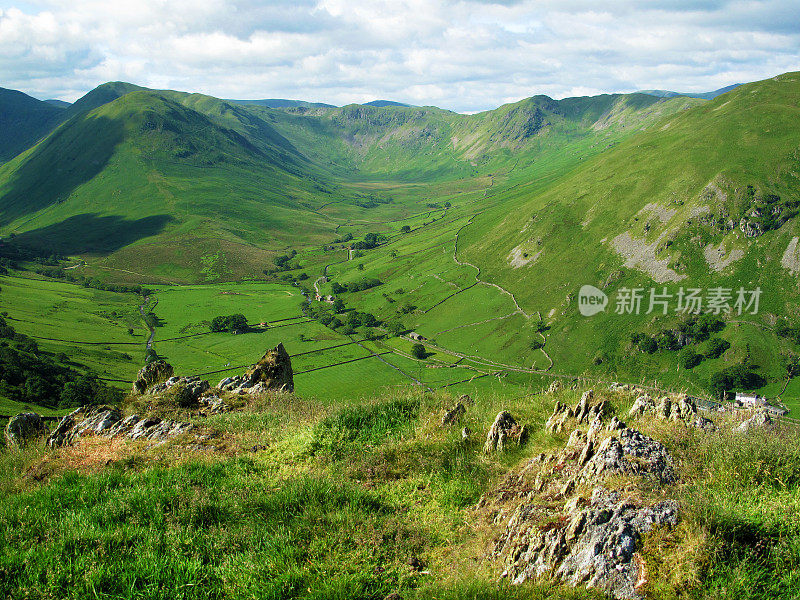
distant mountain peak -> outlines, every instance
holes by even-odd
[[[635,92],[638,93],[645,94],[663,98],[669,98],[681,96],[686,97],[710,100],[722,94],[730,91],[738,87],[743,84],[737,83],[713,91],[701,93],[695,93],[689,92],[685,93],[666,90],[659,90],[655,89],[651,90],[642,90]]]
[[[363,103],[364,106],[383,107],[408,107],[412,105],[389,100],[378,100],[374,100],[369,102]]]

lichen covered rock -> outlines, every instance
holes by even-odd
[[[11,418],[8,423],[5,430],[5,435],[8,445],[22,446],[32,439],[44,434],[46,430],[42,418],[37,413],[29,412],[19,414]]]
[[[132,394],[143,394],[150,388],[155,385],[168,379],[173,376],[173,367],[164,360],[160,359],[146,364],[139,372],[136,380],[133,384]]]
[[[219,382],[218,387],[224,391],[254,393],[273,391],[294,392],[293,373],[290,357],[281,342],[276,347],[267,351],[258,362],[251,366],[243,375],[226,378]]]
[[[124,418],[117,407],[102,406],[84,406],[63,417],[59,424],[47,439],[47,446],[58,447],[72,444],[84,437],[96,435],[112,438],[124,436],[134,440],[141,439],[161,441],[190,431],[194,428],[193,424],[155,418],[144,418],[134,414]]]
[[[518,445],[522,445],[527,441],[528,435],[528,430],[526,426],[520,426],[509,412],[504,410],[499,413],[487,434],[487,438],[484,447],[484,452],[489,453],[497,451],[503,451],[506,447],[508,443],[513,442]]]

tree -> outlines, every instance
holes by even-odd
[[[246,331],[248,328],[247,320],[243,314],[235,314],[231,315],[214,317],[211,322],[210,326],[211,332],[224,332],[222,331],[235,332]]]
[[[406,329],[403,324],[398,321],[393,321],[388,324],[388,329],[391,334],[395,336],[401,335]]]
[[[529,345],[530,349],[535,351],[536,350],[543,348],[545,344],[543,340],[537,340],[532,340]]]
[[[361,313],[360,315],[361,319],[361,323],[365,326],[370,327],[376,327],[379,323],[378,319],[373,315],[369,313]]]
[[[345,307],[344,301],[340,298],[336,298],[334,301],[332,306],[334,311],[337,313],[340,313],[344,311]]]
[[[411,349],[411,354],[416,358],[421,360],[427,358],[427,353],[424,345],[419,343],[415,343]]]
[[[690,347],[685,347],[680,352],[678,356],[678,360],[681,367],[685,369],[691,369],[698,365],[703,361],[703,357],[695,352]]]
[[[726,340],[716,337],[709,339],[708,348],[705,354],[708,359],[713,359],[719,358],[725,351],[731,347],[731,344]]]
[[[409,225],[405,225],[401,227],[400,232],[406,234],[404,233],[408,233],[412,230],[411,229]]]
[[[332,282],[332,290],[334,294],[340,294],[346,291],[346,288],[337,282],[333,281],[335,282]]]

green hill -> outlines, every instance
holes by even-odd
[[[667,118],[655,127],[631,137],[544,189],[530,182],[504,194],[496,206],[481,213],[463,233],[464,258],[480,266],[488,279],[509,288],[528,312],[542,311],[551,325],[548,340],[554,361],[574,373],[593,368],[620,373],[667,377],[676,369],[675,353],[644,354],[631,350],[630,333],[641,332],[653,335],[678,326],[679,316],[667,314],[616,315],[613,294],[621,288],[667,288],[677,295],[679,288],[762,288],[759,316],[741,316],[741,323],[722,334],[734,347],[721,360],[709,360],[683,378],[709,380],[712,371],[748,360],[778,378],[783,374],[779,354],[794,351],[793,345],[769,333],[778,317],[796,319],[798,294],[797,215],[800,198],[797,176],[800,75],[794,72],[761,82],[745,85],[710,102]],[[578,313],[577,292],[586,283],[604,290],[613,298],[606,312],[587,319]]]
[[[741,86],[711,101],[635,94],[559,99],[537,96],[474,115],[462,115],[433,107],[362,106],[273,109],[169,90],[153,91],[117,83],[103,85],[75,104],[74,114],[41,142],[0,168],[1,233],[20,245],[82,258],[87,264],[80,272],[106,281],[167,284],[269,279],[307,288],[322,274],[339,286],[369,279],[381,285],[346,296],[348,306],[424,335],[442,356],[474,360],[527,375],[592,375],[627,380],[649,378],[703,393],[713,389],[716,374],[731,368],[757,374],[767,394],[781,393],[795,348],[800,257],[797,228],[797,74]],[[674,310],[681,288],[762,289],[759,314],[736,315],[723,323],[697,322]],[[609,295],[607,311],[589,318],[579,315],[577,293],[583,285],[595,286]],[[641,289],[643,307],[637,315],[615,313],[620,288]],[[666,314],[648,310],[648,293],[654,285],[674,302]],[[318,293],[338,294],[330,281],[322,282]]]
[[[131,84],[113,81],[95,89],[66,109],[70,119],[34,148],[12,160],[0,170],[0,220],[6,233],[15,233],[19,243],[68,254],[89,255],[139,273],[169,272],[180,280],[198,278],[204,260],[224,255],[239,267],[221,271],[227,278],[261,272],[271,253],[295,245],[307,246],[334,237],[336,229],[352,217],[404,218],[426,207],[436,189],[417,188],[396,199],[395,190],[411,183],[437,187],[449,180],[468,187],[484,185],[475,178],[519,162],[541,160],[575,140],[616,140],[662,113],[681,109],[687,100],[662,101],[649,96],[616,96],[558,101],[540,97],[470,117],[431,107],[365,106],[308,109],[303,114],[232,103],[207,96],[167,90],[147,90]],[[129,246],[147,240],[147,258]],[[75,232],[82,230],[94,232],[77,243]]]
[[[65,116],[64,110],[49,103],[40,101],[21,92],[0,88],[0,163],[7,161],[34,144],[49,133]]]

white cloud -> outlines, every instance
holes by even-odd
[[[794,0],[653,0],[647,3],[631,0],[602,4],[583,0],[529,0],[497,2],[470,0],[211,0],[144,0],[109,3],[104,0],[33,0],[26,4],[0,1],[0,84],[42,97],[74,99],[105,80],[125,80],[144,85],[205,92],[221,97],[285,97],[341,103],[383,98],[468,111],[488,109],[503,102],[541,93],[557,97],[650,88],[702,91],[800,69],[800,18]]]

